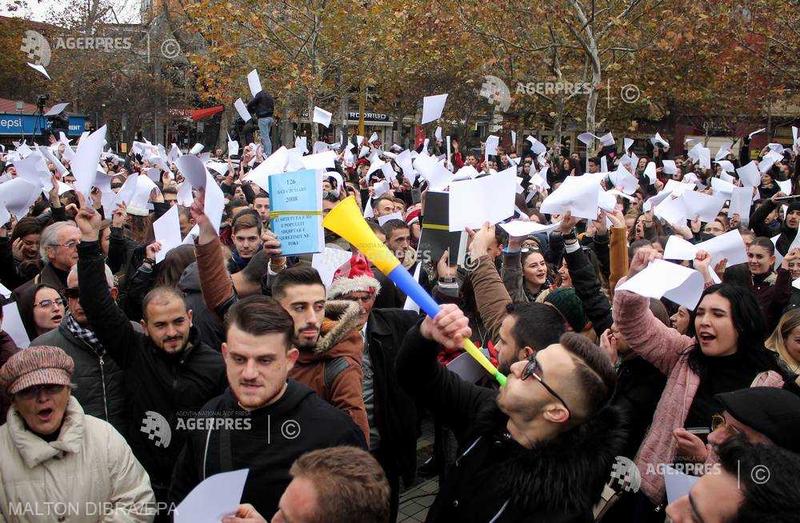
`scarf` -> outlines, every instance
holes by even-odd
[[[243,270],[248,264],[252,257],[245,259],[240,256],[237,249],[233,248],[231,251],[231,258],[236,266],[239,270]],[[261,250],[264,246],[260,246],[259,248],[253,256]]]
[[[68,312],[64,320],[65,325],[68,331],[76,337],[91,346],[97,353],[104,353],[104,347],[92,330],[83,327],[78,324],[71,312]]]

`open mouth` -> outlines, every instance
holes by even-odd
[[[716,336],[712,334],[703,332],[705,333],[699,333],[698,335],[698,339],[699,339],[701,343],[708,343],[716,339]]]
[[[41,409],[37,414],[37,417],[41,420],[39,421],[45,422],[49,421],[52,417],[54,412],[52,408]]]
[[[51,319],[52,322],[59,322],[62,320],[63,316],[59,314],[52,316]]]

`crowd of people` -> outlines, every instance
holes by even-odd
[[[154,179],[142,209],[124,201],[111,210],[97,183],[87,195],[79,192],[70,163],[75,154],[67,140],[51,139],[42,194],[0,229],[0,281],[9,291],[2,311],[18,328],[0,332],[2,403],[0,434],[0,521],[51,521],[70,508],[75,521],[170,521],[177,507],[197,485],[217,473],[249,469],[240,505],[224,522],[396,522],[401,491],[426,474],[439,474],[438,488],[427,521],[536,522],[800,522],[800,243],[794,242],[800,222],[800,143],[751,151],[749,137],[738,139],[738,155],[722,150],[709,170],[693,151],[673,150],[664,139],[639,140],[620,148],[614,139],[583,157],[529,139],[473,155],[453,139],[448,149],[439,138],[406,149],[361,136],[339,143],[308,144],[312,152],[335,150],[336,162],[323,177],[323,215],[347,198],[355,198],[371,229],[442,308],[434,318],[419,312],[401,289],[346,240],[326,229],[325,246],[350,252],[329,283],[314,266],[311,255],[285,256],[271,225],[269,193],[248,175],[270,156],[271,99],[254,102],[265,140],[241,145],[241,154],[221,150],[199,155],[226,198],[221,224],[206,213],[206,189],[191,186],[172,155],[147,141],[123,157],[104,152],[100,167],[115,195],[140,176]],[[472,166],[478,178],[513,169],[519,181],[512,221],[536,222],[547,229],[513,237],[498,223],[467,230],[465,254],[457,262],[448,249],[432,258],[420,238],[442,226],[431,222],[429,179],[410,175],[401,154],[432,156],[455,173]],[[663,257],[670,235],[698,244],[737,230],[748,262],[730,265],[701,248],[690,261],[675,261],[702,273],[704,286],[696,308],[618,288]],[[763,167],[748,216],[732,211],[731,193],[713,221],[690,215],[671,224],[653,208],[684,191],[720,195],[717,179],[738,188],[747,184],[736,172],[753,158]],[[600,178],[603,190],[615,189],[612,206],[591,219],[541,212],[542,203],[570,177]],[[483,349],[508,382],[499,388],[489,375],[473,380],[448,365],[461,355],[467,338]],[[152,223],[176,206],[184,245],[163,252]],[[0,156],[4,182],[18,178],[18,165],[37,151],[21,146]],[[667,502],[669,474],[700,476],[687,492]],[[432,455],[418,468],[417,442],[424,424],[435,428]]]

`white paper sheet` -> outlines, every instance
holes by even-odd
[[[191,155],[184,155],[177,159],[176,164],[180,172],[187,181],[195,188],[200,188],[205,185],[206,177],[206,168],[202,161],[197,156]]]
[[[717,162],[723,170],[727,173],[731,172],[735,172],[736,168],[734,166],[730,161],[726,160],[721,160]]]
[[[409,296],[407,296],[404,305],[403,309],[413,311],[419,313],[420,309],[419,305]],[[415,281],[419,281],[422,263],[417,263],[413,276]]]
[[[662,160],[662,166],[664,174],[670,175],[677,174],[677,167],[675,161],[671,160]]]
[[[29,347],[30,341],[24,325],[16,302],[11,302],[4,305],[2,309],[3,311],[2,328],[14,341],[18,348],[23,349]]]
[[[387,222],[391,220],[395,219],[403,221],[402,213],[395,212],[390,214],[381,216],[378,219],[378,224],[382,227]]]
[[[449,94],[439,94],[441,95],[426,96],[423,100],[423,107],[421,124],[425,124],[429,122],[434,121],[440,118],[444,108],[448,95]]]
[[[236,140],[231,140],[229,134],[228,136],[227,146],[228,150],[228,157],[231,157],[239,154],[239,144]]]
[[[51,79],[44,66],[38,64],[28,63],[26,64],[43,75],[49,80]]]
[[[721,197],[706,194],[695,191],[690,191],[685,193],[680,197],[685,202],[688,213],[688,217],[691,219],[698,215],[702,222],[707,222],[714,221],[724,205],[725,199]]]
[[[757,130],[752,132],[748,134],[749,139],[752,139],[753,136],[757,134],[759,134],[766,131],[766,128],[761,128]]]
[[[351,257],[352,253],[339,248],[326,247],[323,252],[313,254],[312,259],[312,267],[316,269],[319,273],[323,283],[327,289],[331,284],[336,270],[348,261]]]
[[[752,197],[753,189],[750,187],[734,187],[732,193],[730,200],[730,204],[728,213],[728,217],[733,217],[734,214],[739,214],[741,223],[746,226],[749,225],[750,210],[752,205]]]
[[[89,195],[95,176],[99,160],[104,146],[106,133],[106,124],[99,129],[92,133],[84,140],[79,144],[74,158],[70,163],[71,170],[75,177],[75,185],[76,189],[85,195]]]
[[[531,234],[537,233],[548,232],[554,230],[559,226],[560,222],[557,222],[553,224],[544,225],[533,221],[515,220],[510,222],[502,223],[499,226],[505,230],[511,237],[525,237]]]
[[[258,70],[254,69],[248,73],[247,78],[249,88],[252,96],[255,97],[262,89],[260,79],[257,71]]]
[[[703,250],[709,253],[712,257],[711,266],[716,265],[721,259],[727,259],[726,267],[748,262],[745,244],[738,230],[733,230],[721,235],[697,244],[693,244],[679,236],[670,236],[664,250],[664,259],[673,260],[693,260],[698,251]]]
[[[252,117],[247,109],[245,104],[240,97],[234,102],[234,106],[239,116],[245,121],[243,122],[248,122]]]
[[[761,179],[757,162],[752,161],[745,166],[735,169],[744,187],[756,187],[761,184]]]
[[[327,151],[301,157],[300,161],[305,169],[309,169],[324,170],[330,168],[335,168],[336,151],[327,150]]]
[[[599,183],[589,179],[585,176],[568,176],[561,185],[542,202],[540,209],[542,213],[551,214],[563,214],[570,210],[573,217],[585,218],[593,220],[597,218],[601,188]]]
[[[461,231],[466,227],[480,228],[484,222],[495,224],[510,217],[514,214],[514,208],[516,181],[515,177],[516,169],[512,167],[496,174],[470,180],[455,182],[450,185],[449,208],[449,228],[450,232]]]
[[[54,116],[60,114],[71,102],[62,102],[64,103],[59,103],[52,106],[44,115],[45,117],[50,116]]]
[[[65,175],[68,171],[62,163],[53,153],[48,147],[43,147],[39,148],[37,145],[37,150],[50,162],[54,164],[56,171],[62,175]]]
[[[489,156],[493,156],[497,154],[497,148],[499,144],[499,137],[495,135],[490,135],[486,137],[485,148],[485,153]]]
[[[197,485],[175,509],[174,516],[174,523],[219,523],[224,516],[235,514],[241,499],[248,475],[249,469],[242,469],[234,471],[221,473],[210,476]]]
[[[731,183],[723,180],[719,178],[713,177],[711,180],[711,186],[714,190],[714,194],[725,198],[729,200],[733,192],[735,186]]]
[[[204,147],[204,145],[200,143],[195,143],[193,147],[190,149],[189,154],[194,155],[198,155],[203,151]]]
[[[624,138],[624,151],[627,153],[634,142],[634,140],[629,138]]]
[[[205,194],[204,207],[206,215],[218,235],[221,222],[224,209],[224,195],[220,187],[209,173],[206,173]]]
[[[614,186],[615,187],[628,194],[633,194],[639,187],[639,180],[631,174],[627,169],[621,167],[614,171],[609,173],[609,177]]]
[[[169,251],[181,245],[182,241],[180,227],[178,206],[172,206],[169,210],[152,224],[155,240],[161,243],[161,249],[155,253],[155,260],[156,264],[160,263],[166,256]]]
[[[617,286],[616,290],[626,290],[646,297],[659,299],[663,296],[691,310],[695,308],[698,303],[704,287],[704,279],[700,272],[683,266],[662,260],[656,259],[644,269],[622,284]]]
[[[313,122],[323,124],[327,129],[330,125],[332,117],[332,113],[325,110],[319,107],[314,106]]]
[[[656,166],[654,162],[648,162],[646,167],[644,173],[649,179],[650,185],[654,185],[657,179]]]
[[[6,182],[0,185],[0,201],[9,213],[13,214],[19,219],[27,214],[31,205],[38,199],[41,190],[40,186],[33,184],[29,180],[18,177]]]
[[[439,191],[443,190],[450,184],[453,174],[441,164],[427,154],[419,154],[413,163],[413,167],[428,181],[428,189],[432,191]]]
[[[275,174],[282,173],[286,167],[289,160],[289,150],[282,146],[274,152],[254,169],[249,172],[244,178],[244,180],[254,182],[265,191],[268,191],[268,179],[270,175]],[[299,167],[302,168],[302,163]]]
[[[688,495],[691,489],[700,478],[699,476],[688,475],[682,472],[678,471],[671,467],[667,466],[665,471],[664,478],[668,504],[670,504],[682,497]]]
[[[546,153],[546,147],[543,143],[539,141],[533,136],[529,136],[525,139],[531,143],[531,150],[534,154],[539,155]]]
[[[769,151],[764,157],[761,162],[758,163],[758,168],[760,172],[764,173],[770,170],[775,163],[783,159],[783,154],[772,151]]]

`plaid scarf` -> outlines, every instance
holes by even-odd
[[[91,346],[98,352],[104,352],[104,347],[92,330],[83,327],[78,324],[71,312],[68,312],[64,320],[66,328],[75,336]]]

